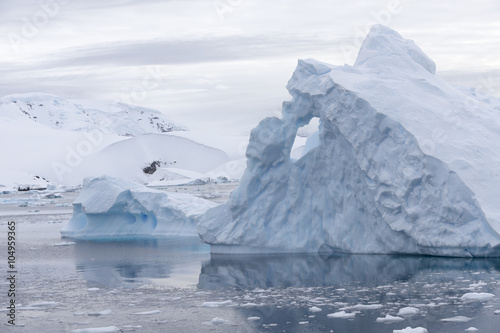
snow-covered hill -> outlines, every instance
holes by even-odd
[[[81,100],[72,100],[59,96],[41,93],[11,94],[0,99],[0,118],[16,119],[25,118],[56,129],[89,132],[95,130],[99,130],[105,133],[116,134],[124,136],[133,136],[148,133],[162,133],[176,131],[186,131],[186,127],[175,123],[171,118],[156,110],[117,102],[105,101]]]
[[[239,178],[244,168],[234,166],[225,151],[231,152],[232,159],[241,159],[245,151],[237,148],[247,143],[246,137],[236,137],[229,139],[222,137],[207,137],[202,133],[192,133],[166,116],[155,110],[113,102],[69,100],[58,96],[37,93],[5,96],[0,101],[0,188],[41,188],[57,184],[70,186],[81,185],[85,177],[106,175],[117,176],[147,184],[164,185],[170,181],[189,182],[197,178],[216,177]]]
[[[98,152],[84,159],[80,165],[61,175],[64,183],[77,184],[85,177],[97,177],[105,174],[128,179],[142,183],[148,183],[155,180],[189,179],[176,172],[178,170],[192,171],[201,175],[227,162],[229,158],[225,152],[193,141],[189,139],[171,135],[150,133],[127,139],[110,145]]]

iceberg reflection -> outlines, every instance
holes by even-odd
[[[318,255],[275,255],[271,256],[241,255],[212,255],[211,260],[203,265],[198,284],[198,289],[216,291],[215,293],[238,295],[235,307],[245,324],[247,331],[286,332],[389,332],[409,327],[424,327],[430,332],[453,333],[475,326],[479,331],[494,332],[500,323],[500,318],[492,312],[500,306],[498,281],[500,274],[500,259],[476,259],[412,256],[366,255],[344,255],[325,257]],[[463,295],[472,292],[492,293],[497,296],[486,302],[469,302],[462,299]],[[405,307],[415,307],[417,314],[407,316],[398,314]],[[378,321],[388,315],[400,317],[398,321],[385,324]],[[449,323],[442,320],[447,318],[457,318],[465,321],[460,323]],[[336,313],[339,317],[328,316]]]
[[[208,259],[208,246],[199,242],[198,237],[169,237],[169,238],[116,241],[112,242],[78,242],[75,246],[75,259],[76,269],[90,285],[111,287],[128,286],[135,286],[139,283],[150,282],[173,285],[196,285],[198,275],[200,270],[201,262]]]
[[[209,262],[203,264],[198,287],[204,289],[244,288],[295,287],[338,286],[348,283],[363,285],[368,287],[381,285],[392,282],[408,280],[417,273],[446,272],[483,271],[500,270],[500,259],[477,259],[416,256],[364,255],[343,255],[324,257],[317,255],[234,255],[212,254]]]

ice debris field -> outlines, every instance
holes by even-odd
[[[498,296],[499,285],[497,261],[487,259],[443,258],[417,256],[407,257],[357,255],[325,259],[318,256],[264,256],[258,260],[245,262],[246,258],[214,257],[203,264],[196,288],[166,288],[158,279],[131,289],[130,282],[123,284],[103,285],[100,281],[107,276],[116,284],[118,275],[111,277],[103,261],[85,269],[85,280],[77,279],[74,269],[60,268],[36,281],[36,288],[29,289],[19,306],[23,325],[14,329],[23,332],[31,332],[35,329],[42,332],[53,330],[54,322],[59,323],[65,332],[104,332],[111,327],[116,331],[163,332],[210,331],[215,324],[217,332],[360,332],[461,332],[468,331],[495,332],[499,318],[500,304]],[[130,271],[125,271],[123,258],[115,263],[121,270],[123,282],[131,280]],[[53,286],[51,292],[35,297],[42,286]],[[66,249],[54,248],[64,258]],[[85,253],[89,263],[95,254]],[[34,264],[33,273],[38,269]]]

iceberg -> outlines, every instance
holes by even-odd
[[[247,167],[238,188],[234,190],[227,203],[208,210],[199,221],[197,230],[202,240],[211,245],[211,253],[287,253],[332,252],[378,254],[413,254],[466,257],[500,255],[500,209],[497,201],[500,190],[500,100],[483,95],[474,90],[454,86],[435,75],[436,64],[412,41],[405,39],[389,28],[377,24],[371,30],[362,45],[354,65],[334,66],[314,60],[300,60],[287,86],[293,100],[283,103],[282,118],[272,117],[264,119],[252,131],[246,153]],[[301,158],[295,161],[290,158],[290,152],[299,128],[308,124],[314,118],[320,118],[319,130],[306,145]]]
[[[126,179],[104,176],[95,178],[86,178],[81,192],[73,204],[73,216],[60,231],[62,236],[77,239],[104,239],[157,236],[196,236],[196,221],[207,209],[215,207],[215,203],[188,194],[167,192],[150,189],[144,186]]]

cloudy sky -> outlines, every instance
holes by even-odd
[[[316,0],[312,1],[284,0],[107,0],[17,0],[0,2],[0,95],[37,91],[56,94],[71,98],[109,99],[156,108],[194,130],[208,129],[212,131],[232,133],[250,130],[262,117],[280,114],[282,100],[290,99],[285,86],[295,67],[298,58],[313,58],[333,64],[352,64],[363,38],[374,23],[381,23],[397,30],[403,37],[412,39],[436,62],[438,74],[453,83],[476,87],[487,87],[490,93],[500,97],[500,2],[496,0],[471,1],[467,0],[383,0],[358,1]]]

